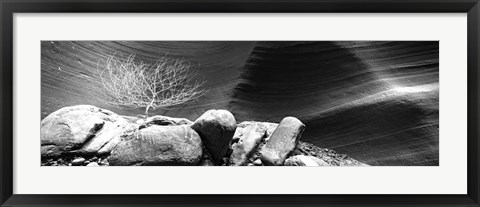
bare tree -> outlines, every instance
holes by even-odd
[[[205,93],[201,88],[204,82],[193,81],[195,74],[190,71],[191,66],[185,61],[163,57],[153,64],[146,64],[143,62],[134,62],[135,55],[129,55],[126,59],[120,60],[113,55],[107,59],[105,68],[99,70],[101,81],[105,90],[108,103],[118,105],[133,107],[145,108],[145,114],[148,115],[149,109],[164,108],[171,106],[178,105],[196,99]]]

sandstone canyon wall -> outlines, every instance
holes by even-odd
[[[42,104],[42,118],[54,111],[66,106],[88,104],[107,109],[119,114],[136,116],[145,110],[108,105],[102,100],[102,86],[96,71],[104,66],[106,57],[114,54],[118,57],[135,54],[137,59],[146,62],[153,62],[164,55],[189,61],[198,81],[205,81],[206,94],[197,100],[167,109],[157,109],[151,113],[175,117],[183,117],[194,120],[209,109],[226,109],[233,113],[238,122],[254,120],[259,121],[279,122],[284,116],[295,116],[307,125],[301,141],[309,142],[321,147],[330,148],[371,165],[439,165],[439,122],[438,118],[439,94],[439,45],[437,41],[425,42],[330,42],[325,41],[305,42],[245,42],[241,41],[221,42],[180,42],[160,41],[156,42],[68,41],[55,42],[44,41],[41,48]]]

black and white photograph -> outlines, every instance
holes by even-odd
[[[106,166],[230,166],[355,167],[384,166],[439,166],[439,41],[66,41],[44,40],[41,44],[41,111],[40,136],[41,166],[101,167]]]

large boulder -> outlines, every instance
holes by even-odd
[[[110,111],[98,108],[94,106],[86,105],[76,105],[78,106],[65,107],[50,114],[41,121],[41,129],[40,133],[41,143],[41,155],[46,157],[51,156],[58,156],[71,153],[80,154],[94,154],[100,152],[108,153],[111,149],[103,148],[106,146],[111,146],[114,144],[107,144],[112,140],[117,139],[124,133],[127,128],[127,121],[120,116]]]
[[[109,164],[113,166],[146,165],[156,165],[160,166],[171,165],[197,165],[202,157],[202,142],[200,137],[194,130],[187,126],[162,126],[155,125],[139,130],[134,134],[122,139],[118,145],[113,149],[108,159]]]
[[[278,126],[270,137],[265,146],[260,150],[262,163],[266,165],[283,165],[285,160],[289,154],[293,151],[301,136],[305,128],[305,125],[301,121],[294,117],[285,117],[279,124]]]
[[[237,128],[236,133],[235,131],[234,139],[238,139],[238,141],[232,145],[233,152],[230,156],[230,164],[238,166],[245,165],[248,159],[257,149],[262,140],[266,134],[266,129],[260,124],[254,123],[243,128]]]
[[[310,156],[301,155],[297,155],[295,156],[290,157],[285,161],[284,165],[287,166],[330,166],[329,164],[322,160],[316,157]]]
[[[218,164],[222,162],[222,158],[226,155],[237,126],[236,121],[233,115],[229,111],[223,110],[208,110],[195,121],[191,127],[200,135],[204,144],[212,156],[214,162]]]

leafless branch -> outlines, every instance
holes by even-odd
[[[200,97],[205,92],[201,88],[204,82],[193,81],[195,74],[191,72],[189,64],[184,61],[165,57],[160,58],[158,61],[151,65],[140,62],[138,63],[134,62],[135,55],[131,55],[122,60],[117,59],[114,54],[107,59],[105,68],[99,70],[99,74],[102,83],[105,90],[108,103],[121,106],[146,108],[146,115],[150,108],[165,108],[171,106],[182,104]]]

